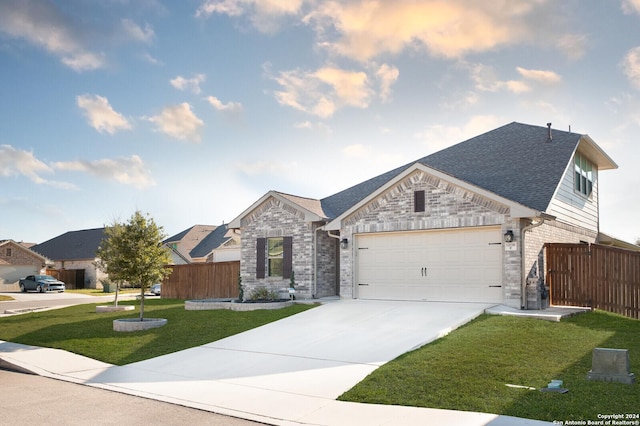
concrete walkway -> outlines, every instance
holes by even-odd
[[[540,425],[549,423],[489,414],[422,408],[340,402],[335,399],[381,365],[406,352],[439,338],[484,312],[491,305],[464,303],[398,302],[349,300],[333,302],[262,327],[202,346],[124,366],[115,366],[59,350],[31,347],[0,341],[0,364],[45,376],[276,425],[308,424],[313,425],[413,425],[436,424],[459,425]]]

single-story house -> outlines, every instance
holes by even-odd
[[[178,265],[183,264],[210,262],[215,262],[236,261],[240,260],[240,235],[225,224],[219,226],[205,225],[195,225],[179,233],[164,240],[163,244],[171,249],[171,254],[172,264]]]
[[[513,122],[402,166],[322,199],[312,199],[270,190],[228,224],[241,232],[241,277],[247,295],[256,288],[265,287],[275,290],[289,285],[293,274],[298,298],[311,298],[338,295],[343,298],[480,302],[503,304],[522,309],[540,309],[548,302],[544,278],[543,244],[548,242],[597,243],[599,235],[599,172],[617,168],[616,163],[587,135],[537,126]]]
[[[33,246],[32,250],[45,256],[54,262],[53,268],[60,270],[73,270],[77,271],[75,283],[66,283],[69,288],[102,288],[101,280],[106,278],[106,274],[98,269],[96,263],[97,259],[96,254],[104,236],[105,227],[85,230],[70,231],[42,243]]]
[[[39,274],[44,272],[48,264],[53,264],[46,257],[29,249],[28,245],[23,244],[9,239],[5,240],[0,240],[0,291],[16,291],[19,289],[18,284],[19,280],[29,275]]]

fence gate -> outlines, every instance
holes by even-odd
[[[52,276],[57,279],[65,283],[66,289],[84,289],[84,283],[85,269],[47,269],[45,274]]]
[[[640,319],[640,253],[628,250],[595,244],[567,244],[549,243],[545,245],[546,259],[546,281],[550,287],[551,303],[555,305],[585,306],[620,314],[632,318]]]

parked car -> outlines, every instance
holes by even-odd
[[[161,288],[162,284],[160,283],[155,283],[157,284],[153,284],[150,288],[150,292],[155,295],[160,296],[161,294]]]
[[[28,291],[49,292],[54,292],[52,291],[65,292],[65,283],[49,275],[31,275],[19,280],[20,291],[24,292]]]

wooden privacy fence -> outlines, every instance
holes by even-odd
[[[640,252],[627,250],[594,244],[563,244],[549,243],[545,245],[546,255],[546,281],[550,287],[551,303],[557,305],[586,306],[619,314],[632,318],[640,319]]]
[[[173,265],[168,267],[172,269],[172,273],[163,281],[161,295],[164,298],[189,299],[228,298],[237,298],[239,294],[238,287],[238,277],[240,269],[240,261],[232,261],[230,262],[208,263],[203,263],[183,265]]]
[[[46,274],[52,276],[57,279],[65,283],[65,289],[83,289],[85,286],[84,282],[85,274],[85,269],[46,269]]]

